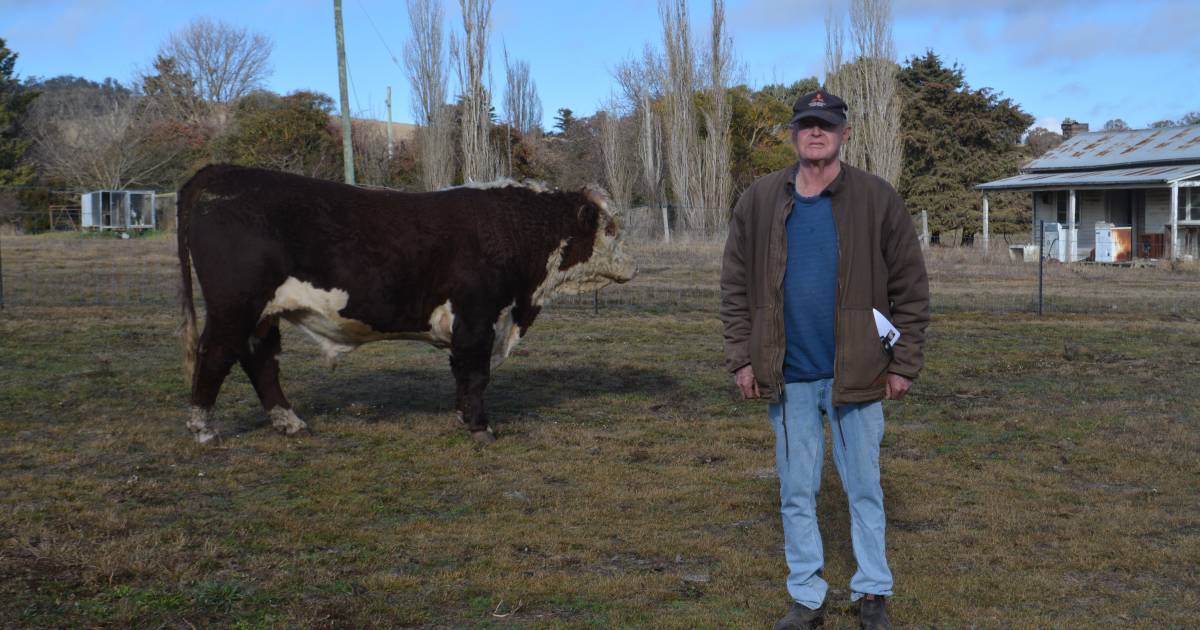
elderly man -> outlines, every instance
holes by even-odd
[[[821,578],[825,559],[815,511],[824,456],[823,414],[830,425],[833,458],[849,502],[852,543],[857,569],[850,582],[851,600],[858,603],[863,628],[890,628],[885,599],[893,594],[893,579],[885,556],[885,518],[878,460],[884,422],[881,399],[901,400],[922,368],[924,332],[928,322],[928,285],[922,254],[913,224],[898,193],[886,181],[839,161],[840,148],[850,137],[844,101],[826,91],[802,95],[793,106],[791,138],[799,163],[758,179],[742,194],[732,214],[721,274],[721,309],[727,365],[743,398],[769,397],[769,416],[774,428],[791,609],[776,625],[777,630],[814,627],[820,623],[828,584]]]

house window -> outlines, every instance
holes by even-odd
[[[1070,191],[1055,191],[1057,211],[1057,222],[1063,225],[1067,225],[1068,221],[1068,206]],[[1075,223],[1074,227],[1078,227],[1080,219],[1080,213],[1077,200],[1076,212],[1075,219]]]

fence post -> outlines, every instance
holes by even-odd
[[[663,225],[664,243],[668,244],[671,242],[670,229],[668,215],[668,210],[666,206],[662,204],[661,209]]]
[[[1039,256],[1038,279],[1038,313],[1040,317],[1043,313],[1043,287],[1044,253],[1044,245],[1045,233],[1044,228],[1045,220],[1039,220]]]
[[[922,240],[922,244],[927,250],[930,246],[930,242],[928,224],[928,218],[926,209],[921,211]]]
[[[0,250],[0,310],[3,310],[5,305],[4,298],[3,276],[2,259],[2,250]]]
[[[982,224],[983,230],[982,234],[983,244],[983,255],[986,260],[989,254],[989,199],[986,190],[983,195],[982,208]]]

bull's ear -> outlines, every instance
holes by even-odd
[[[586,203],[580,205],[577,210],[577,221],[579,225],[585,229],[595,229],[599,216],[599,210],[594,204]]]

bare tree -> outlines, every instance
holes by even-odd
[[[857,96],[851,92],[858,87],[856,82],[850,80],[850,72],[843,72],[845,61],[845,27],[843,15],[835,10],[835,4],[831,1],[827,8],[825,19],[826,44],[825,51],[825,90],[844,98],[849,105],[847,114],[849,126],[857,133],[862,112],[858,108]],[[855,152],[861,145],[853,141],[842,147],[842,158],[852,165],[861,166],[863,161]]]
[[[1051,131],[1043,127],[1037,127],[1028,132],[1024,143],[1032,157],[1039,157],[1051,149],[1056,147],[1063,143],[1063,138],[1061,134]]]
[[[730,170],[731,120],[732,114],[726,93],[733,73],[732,47],[725,28],[724,0],[714,0],[709,46],[702,70],[692,43],[685,0],[660,0],[659,9],[662,24],[665,59],[660,72],[668,129],[665,159],[672,197],[690,231],[700,235],[709,234],[719,225],[730,204],[732,192],[732,174]],[[697,109],[696,96],[702,89],[705,93],[704,106]]]
[[[454,59],[461,90],[461,161],[463,181],[487,181],[495,178],[497,164],[490,138],[490,95],[484,83],[486,68],[492,1],[488,0],[459,0],[463,23],[463,33],[461,38],[451,38],[451,55]]]
[[[182,30],[172,34],[158,52],[159,56],[173,59],[178,70],[192,78],[196,95],[204,101],[227,104],[260,88],[271,73],[270,60],[273,44],[267,36],[232,26],[222,21],[201,17],[193,20]]]
[[[858,108],[865,110],[865,134],[860,134],[863,140],[867,169],[895,185],[898,181],[901,167],[900,106],[897,85],[896,53],[892,29],[891,0],[852,0],[850,14],[851,31],[859,61],[858,65],[857,80],[860,85],[859,96],[864,99]]]
[[[702,143],[703,174],[700,185],[702,205],[709,210],[706,228],[710,230],[723,222],[724,212],[731,206],[732,178],[730,159],[731,131],[730,127],[732,114],[727,95],[733,68],[731,41],[726,35],[725,22],[724,0],[713,0],[711,34],[708,64],[708,83],[709,103],[703,112],[706,133]]]
[[[664,156],[666,152],[663,134],[663,117],[655,111],[655,103],[661,101],[665,107],[667,86],[667,60],[647,43],[640,58],[635,57],[619,63],[613,73],[628,108],[632,111],[637,123],[637,130],[635,143],[638,169],[638,181],[648,206],[661,211],[662,235],[664,242],[670,242],[670,232],[664,187]],[[650,217],[650,221],[656,221],[655,217]]]
[[[612,199],[618,210],[625,211],[629,209],[632,196],[632,191],[636,178],[633,161],[628,153],[624,121],[620,117],[615,106],[611,103],[607,110],[600,112],[599,119],[601,150],[608,189]]]
[[[143,107],[136,97],[126,93],[91,94],[72,90],[52,98],[40,98],[34,102],[28,121],[35,157],[50,176],[60,178],[76,190],[121,189],[137,184],[146,185],[155,181],[159,175],[183,150],[183,145],[164,131],[163,120],[154,110]]]
[[[637,144],[641,179],[651,203],[662,210],[663,236],[664,242],[670,243],[670,229],[666,207],[662,204],[662,134],[660,122],[654,112],[648,93],[642,92],[638,107],[639,130]]]
[[[355,163],[356,183],[361,185],[382,186],[389,184],[390,164],[388,157],[388,144],[386,127],[371,120],[358,120],[352,127],[353,145],[355,149]]]
[[[665,158],[672,199],[683,215],[686,224],[691,228],[704,229],[704,214],[698,189],[702,171],[697,155],[694,98],[696,83],[695,53],[691,39],[686,0],[659,0],[659,8],[665,57],[664,93],[668,131]]]
[[[506,89],[504,103],[504,112],[508,123],[523,136],[532,136],[540,132],[540,125],[543,114],[542,104],[538,95],[536,85],[530,75],[529,62],[522,60],[514,60],[510,63],[506,47],[504,53],[506,73]]]
[[[193,78],[179,68],[178,62],[173,58],[159,54],[150,69],[139,72],[137,80],[146,99],[173,119],[191,125],[200,126],[210,122],[210,105],[198,96]]]
[[[636,110],[640,107],[645,97],[653,100],[661,97],[665,88],[665,60],[647,43],[644,48],[641,59],[635,57],[619,63],[613,71],[613,75],[622,91],[623,96],[629,108]]]
[[[531,139],[541,133],[540,122],[543,114],[541,101],[537,94],[536,85],[531,78],[528,61],[510,60],[505,46],[504,55],[506,82],[504,102],[504,111],[509,127],[519,133],[522,137]],[[513,160],[512,133],[505,132],[505,139],[507,160],[506,171],[511,174],[513,170]]]
[[[453,176],[453,122],[446,106],[447,80],[446,58],[443,47],[443,11],[438,0],[406,0],[412,32],[404,51],[405,64],[412,91],[414,117],[418,126],[417,139],[423,187],[427,190],[441,189],[451,184]]]
[[[891,7],[891,0],[850,0],[850,32],[855,58],[852,64],[842,62],[842,22],[833,17],[832,8],[826,20],[827,49],[826,54],[827,89],[842,96],[849,105],[849,123],[855,131],[846,146],[844,157],[848,163],[870,171],[894,184],[898,181],[901,165],[900,121]]]

